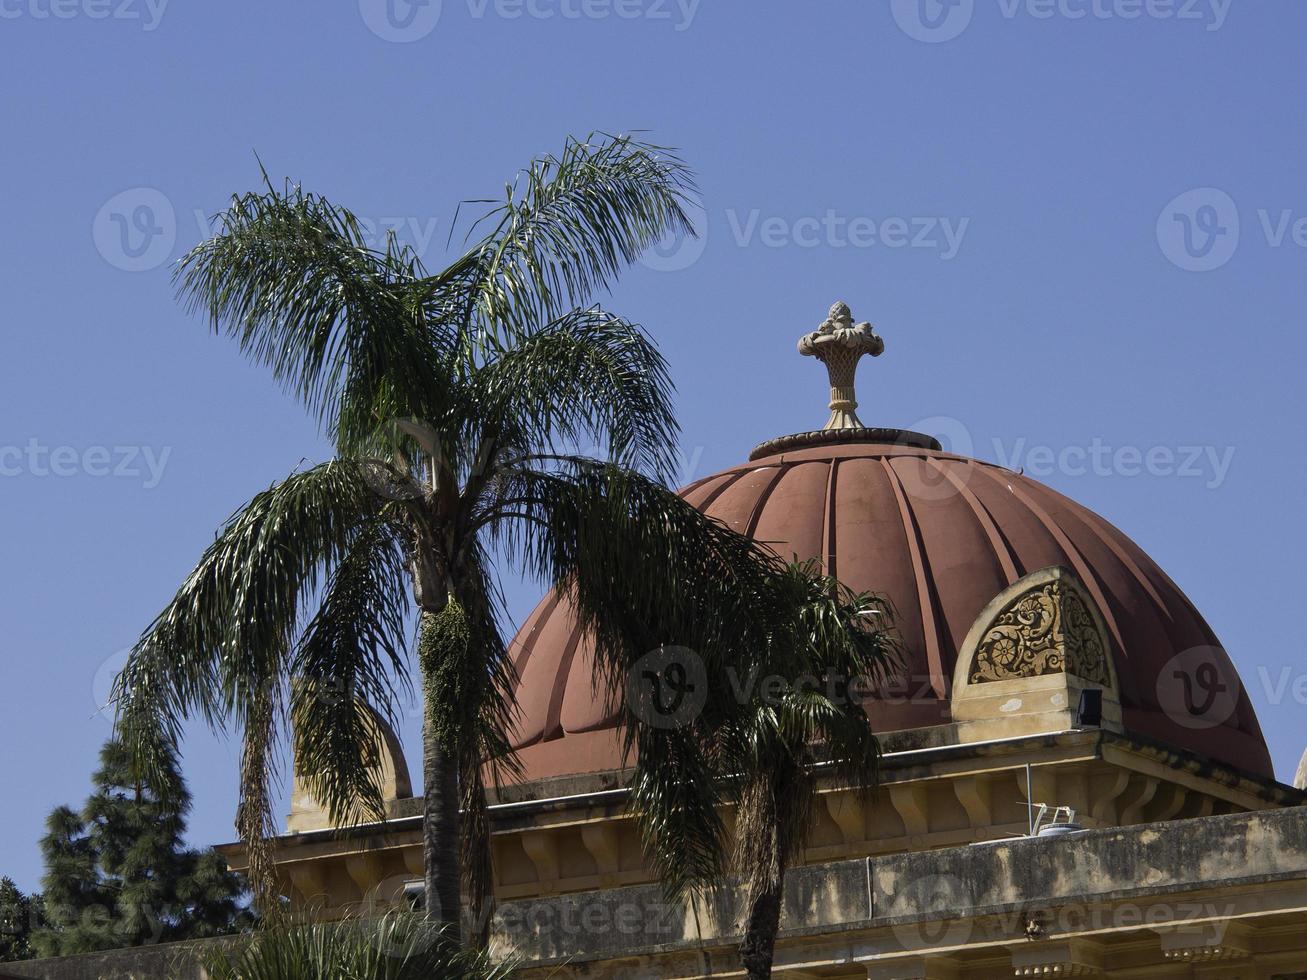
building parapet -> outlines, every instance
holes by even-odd
[[[1307,806],[1243,813],[829,862],[797,868],[789,874],[775,974],[961,980],[1021,975],[1099,976],[1139,977],[1190,976],[1190,964],[1228,961],[1259,970],[1252,976],[1288,976],[1307,959]],[[740,976],[733,950],[740,909],[736,890],[726,887],[693,900],[669,902],[656,885],[639,885],[502,903],[494,919],[493,948],[524,959],[524,977],[680,978]],[[13,976],[49,980],[121,980],[144,977],[201,980],[194,943],[5,965]]]

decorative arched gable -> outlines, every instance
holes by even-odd
[[[1111,668],[1110,643],[1103,620],[1089,594],[1069,570],[1055,565],[1022,578],[995,597],[980,614],[967,637],[959,661],[959,667],[965,665],[966,683],[976,684],[1066,672],[1105,688],[1114,687]]]
[[[1110,636],[1095,601],[1074,573],[1062,566],[1051,566],[1026,575],[998,593],[978,614],[960,648],[953,679],[952,714],[963,742],[1067,730],[1078,726],[1077,710],[1081,691],[1095,688],[1103,692],[1102,726],[1122,731],[1122,717]]]

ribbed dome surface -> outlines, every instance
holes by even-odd
[[[1102,611],[1112,645],[1127,730],[1265,776],[1274,773],[1251,703],[1242,691],[1232,715],[1218,727],[1198,727],[1175,720],[1159,707],[1159,691],[1183,681],[1165,666],[1181,651],[1220,645],[1205,621],[1176,585],[1137,545],[1105,520],[1040,483],[994,465],[923,448],[866,442],[808,447],[762,458],[691,484],[680,495],[705,513],[773,548],[781,557],[818,558],[851,588],[885,594],[894,604],[912,681],[870,708],[878,732],[948,723],[950,687],[958,651],[978,614],[1000,591],[1029,573],[1057,564],[1074,571]],[[514,643],[521,717],[516,743],[530,779],[614,768],[621,764],[612,730],[615,714],[594,694],[591,654],[567,604],[550,594],[532,613]],[[1237,677],[1224,653],[1217,653],[1222,675]]]

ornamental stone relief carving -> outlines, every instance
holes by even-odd
[[[969,679],[972,684],[1068,672],[1088,682],[1110,687],[1107,643],[1083,596],[1063,577],[1035,585],[1014,597],[994,618],[978,644]]]

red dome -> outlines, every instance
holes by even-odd
[[[1242,689],[1222,723],[1199,728],[1162,710],[1184,678],[1168,663],[1183,651],[1220,646],[1209,626],[1172,580],[1130,539],[1102,518],[1042,484],[998,466],[913,445],[866,441],[781,450],[689,485],[680,495],[706,514],[770,546],[783,557],[820,557],[830,572],[854,589],[879,592],[892,600],[912,687],[869,708],[874,727],[883,732],[949,723],[949,697],[958,650],[981,610],[1001,591],[1026,575],[1049,566],[1065,566],[1081,581],[1103,615],[1119,680],[1124,724],[1128,731],[1273,779],[1272,764],[1253,709]],[[516,742],[529,779],[617,768],[621,762],[613,734],[614,712],[594,695],[590,652],[567,605],[551,594],[532,613],[514,642],[521,716]],[[1223,650],[1214,654],[1222,677],[1237,677]]]

